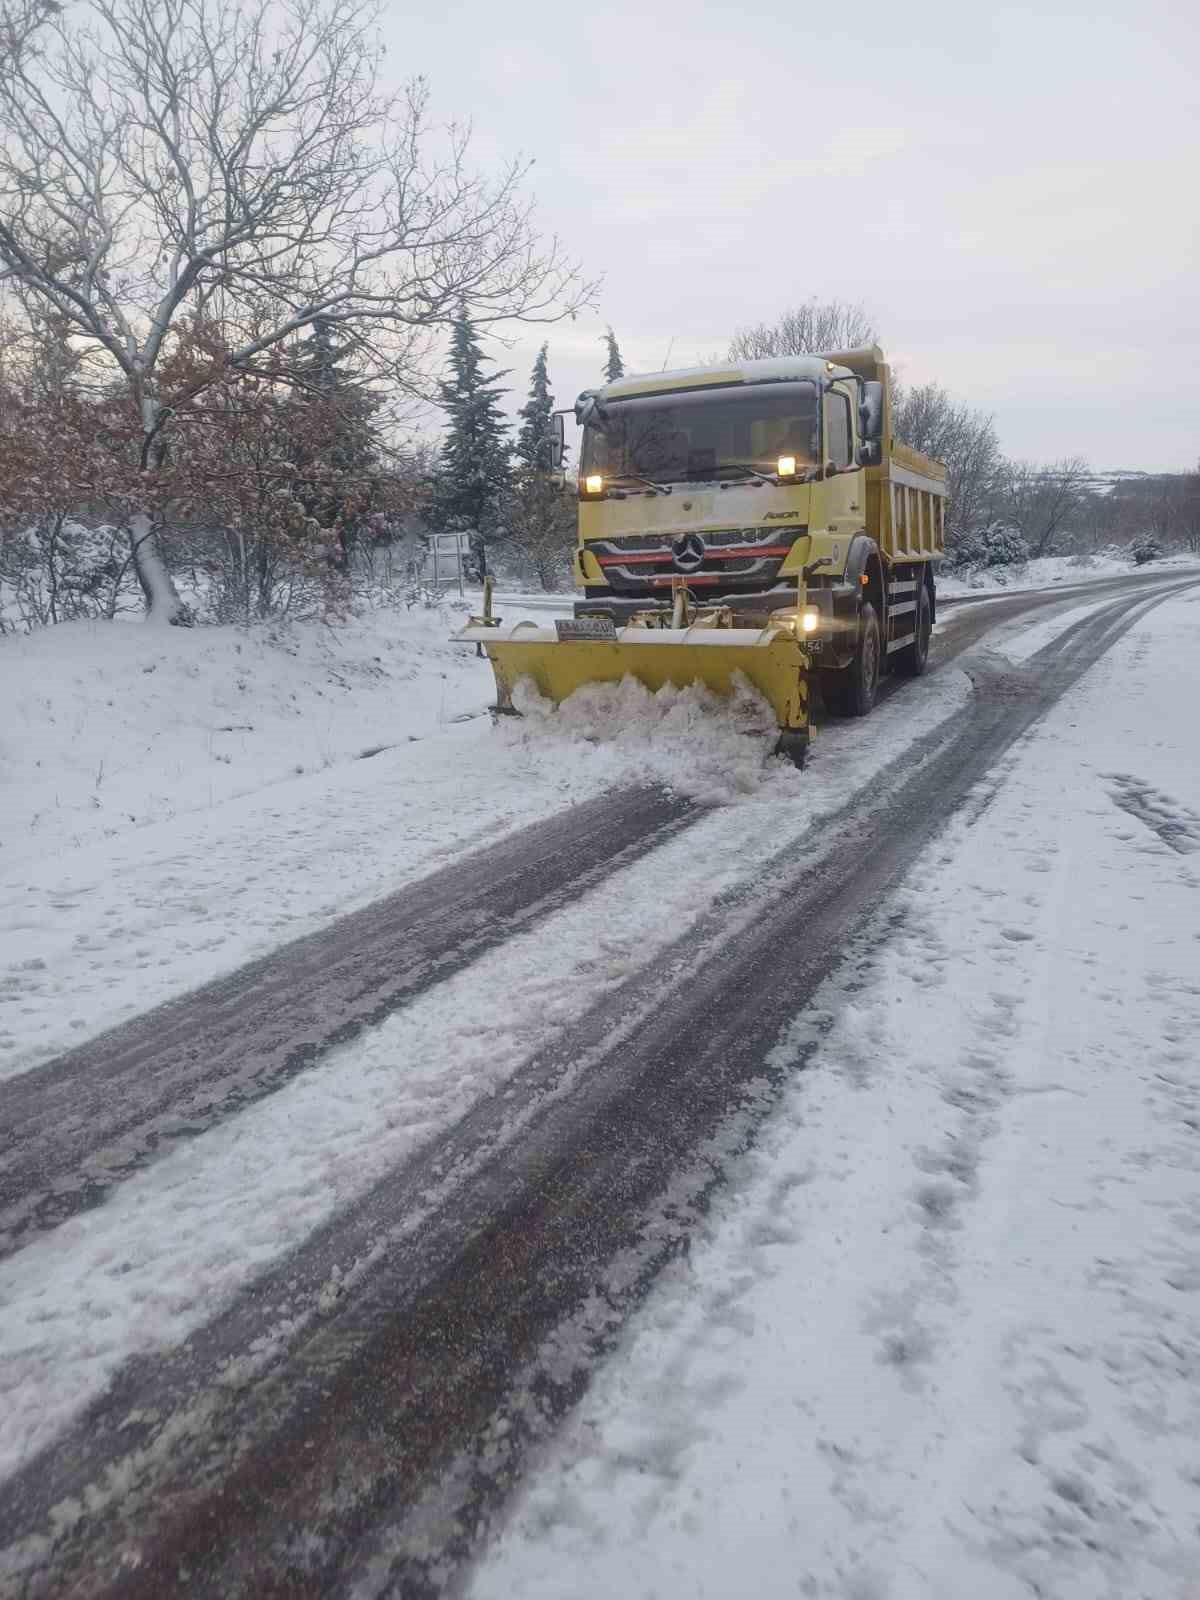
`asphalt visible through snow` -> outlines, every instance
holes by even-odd
[[[417,996],[673,835],[694,818],[695,806],[660,789],[635,789],[593,800],[482,849],[322,929],[0,1086],[0,1259],[67,1218],[103,1202],[113,1185],[284,1085],[331,1050],[379,1023]]]
[[[982,650],[959,661],[975,682],[974,708],[907,752],[801,852],[792,847],[758,882],[726,895],[663,959],[595,1007],[494,1096],[306,1242],[176,1350],[130,1362],[101,1401],[0,1491],[0,1592],[26,1595],[442,1595],[464,1569],[530,1449],[583,1391],[591,1367],[661,1266],[681,1249],[730,1158],[747,1144],[779,1093],[770,1047],[834,967],[886,930],[886,893],[1001,755],[1145,609],[1190,583],[1162,577],[1089,585],[1087,595],[1115,594],[1021,668],[999,666]],[[9,1248],[91,1203],[158,1152],[269,1093],[320,1055],[686,826],[699,809],[653,791],[625,791],[525,831],[226,979],[3,1086],[0,1203]],[[935,646],[935,665],[962,656],[999,621],[1079,598],[1056,591],[949,608]]]

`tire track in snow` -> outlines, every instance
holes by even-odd
[[[1178,854],[1188,854],[1200,851],[1200,816],[1182,803],[1163,793],[1131,773],[1112,773],[1107,775],[1112,785],[1110,796],[1116,805],[1141,822],[1164,843]]]
[[[706,808],[662,789],[638,788],[599,797],[472,854],[323,929],[132,1021],[44,1065],[0,1084],[0,1259],[72,1216],[102,1203],[116,1183],[287,1084],[294,1076],[491,949],[696,821]]]
[[[475,1546],[535,1443],[584,1389],[590,1366],[662,1264],[682,1248],[728,1162],[772,1108],[781,1082],[771,1048],[845,954],[863,945],[890,889],[991,765],[1090,664],[1166,592],[1105,606],[1020,672],[978,667],[976,716],[899,762],[893,778],[827,824],[828,849],[795,860],[728,938],[736,906],[721,905],[664,960],[586,1016],[570,1039],[537,1056],[507,1088],[313,1238],[177,1351],[133,1363],[75,1427],[0,1491],[0,1517],[13,1540],[0,1576],[25,1577],[25,1593],[159,1595],[186,1583],[190,1595],[440,1594]]]

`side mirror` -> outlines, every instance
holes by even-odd
[[[859,466],[872,466],[880,464],[882,456],[882,447],[879,439],[865,441],[859,445],[856,452],[856,461]]]
[[[883,410],[884,394],[882,381],[866,381],[862,383],[859,410],[860,437],[864,445],[871,444],[881,446],[883,429]],[[874,464],[872,461],[863,464]]]
[[[552,471],[561,471],[565,455],[565,440],[564,419],[561,413],[554,413],[551,418],[551,432],[549,441],[550,457],[550,467]]]
[[[575,403],[574,412],[576,422],[580,427],[602,423],[607,415],[606,409],[594,390],[582,391]]]

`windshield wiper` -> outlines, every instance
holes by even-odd
[[[819,475],[819,469],[809,467],[793,476],[782,480],[777,474],[765,473],[745,463],[727,463],[714,470],[718,472],[740,472],[773,486],[781,486],[785,484],[802,484],[812,481],[814,475]],[[720,487],[729,487],[729,483],[722,483]]]
[[[627,483],[638,483],[646,485],[650,490],[665,495],[671,495],[673,486],[660,484],[642,475],[636,474],[621,474],[609,478],[608,482],[615,486]]]

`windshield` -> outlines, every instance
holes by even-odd
[[[585,429],[581,467],[583,475],[599,474],[609,481],[633,476],[656,481],[708,481],[749,469],[773,474],[781,455],[795,456],[799,474],[819,462],[817,386],[807,381],[792,382],[703,389],[668,395],[609,401],[603,419],[593,413]]]

